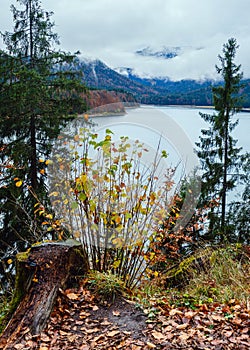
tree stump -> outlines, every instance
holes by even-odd
[[[49,317],[60,288],[64,288],[66,284],[73,276],[85,274],[88,270],[87,260],[83,253],[81,243],[70,239],[64,242],[48,242],[39,244],[34,246],[26,252],[17,254],[15,291],[12,302],[13,308],[17,307],[12,317],[3,332],[0,338],[0,349],[13,349],[14,344],[22,338],[23,334],[28,332],[33,335],[38,335],[43,329]]]

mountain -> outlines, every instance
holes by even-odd
[[[82,70],[84,74],[84,81],[88,87],[98,89],[112,90],[116,90],[130,94],[138,100],[143,96],[148,94],[152,95],[157,95],[158,92],[151,88],[146,86],[139,82],[133,81],[127,77],[117,72],[109,67],[101,61],[96,59],[94,60],[88,60],[84,59],[78,61],[78,69]]]
[[[171,59],[177,56],[182,52],[182,48],[180,47],[164,47],[160,50],[154,50],[154,49],[150,47],[147,47],[140,50],[138,50],[135,52],[137,55],[149,57],[155,57],[167,59]]]
[[[82,70],[84,74],[84,81],[86,85],[92,89],[115,91],[121,94],[121,100],[130,101],[136,101],[145,104],[174,105],[174,104],[183,105],[188,105],[209,106],[213,104],[212,97],[212,86],[219,83],[211,80],[201,81],[190,80],[172,81],[165,77],[140,77],[132,68],[122,67],[112,69],[100,60],[91,60],[83,59],[78,61],[78,69]],[[243,81],[245,86],[242,90],[243,101],[244,107],[250,107],[250,79]]]

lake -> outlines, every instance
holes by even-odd
[[[195,147],[195,142],[199,142],[199,137],[201,134],[201,129],[206,129],[210,126],[200,117],[199,112],[211,114],[214,113],[214,109],[202,109],[189,107],[175,106],[146,106],[144,105],[136,109],[127,109],[126,115],[122,116],[100,117],[94,118],[94,122],[98,123],[97,130],[101,135],[107,127],[115,133],[115,137],[126,136],[133,140],[138,139],[145,144],[149,150],[149,154],[145,159],[146,163],[153,159],[153,158],[161,138],[161,149],[165,149],[169,155],[167,161],[167,166],[173,167],[177,164],[179,164],[177,173],[175,179],[176,183],[183,174],[190,174],[200,163],[194,151]],[[232,134],[235,139],[238,139],[237,147],[242,147],[244,152],[250,150],[250,140],[249,136],[250,126],[250,113],[242,112],[232,117],[233,121],[240,120]]]
[[[115,130],[122,133],[122,135],[126,134],[126,131],[134,137],[135,133],[138,138],[148,139],[141,128],[141,133],[136,133],[137,127],[134,128],[134,132],[128,127],[124,125],[130,123],[134,126],[141,123],[143,128],[145,116],[151,115],[151,125],[152,129],[156,129],[158,134],[162,132],[163,124],[156,125],[156,121],[154,118],[154,114],[155,110],[166,115],[176,122],[189,138],[194,147],[196,142],[199,141],[199,137],[201,134],[201,129],[206,129],[209,125],[200,117],[199,112],[211,114],[215,111],[209,108],[203,109],[189,107],[175,106],[146,106],[144,105],[137,109],[127,109],[127,114],[123,116],[99,117],[94,119],[101,128],[105,125],[113,126]],[[235,129],[232,134],[234,138],[238,139],[238,146],[243,147],[244,151],[250,151],[250,113],[242,112],[232,117],[234,122],[239,118],[239,124]],[[121,127],[118,127],[119,123]],[[167,123],[164,127],[167,127]]]
[[[126,115],[99,116],[89,117],[95,124],[95,131],[98,135],[97,141],[102,140],[105,135],[105,130],[109,129],[113,132],[112,139],[116,146],[121,136],[128,136],[131,145],[137,140],[144,144],[146,150],[136,164],[136,174],[147,174],[142,177],[141,189],[150,175],[157,158],[164,150],[168,153],[168,157],[161,160],[157,171],[154,175],[153,189],[160,197],[163,193],[165,203],[170,203],[169,200],[174,192],[179,190],[179,186],[184,176],[193,175],[196,169],[200,175],[200,161],[195,152],[195,142],[199,141],[201,129],[206,129],[210,126],[200,117],[199,112],[212,114],[214,110],[204,109],[165,106],[161,107],[143,105],[138,108],[126,108]],[[68,200],[72,200],[71,194],[62,180],[62,188],[57,187],[65,175],[65,179],[69,177],[70,171],[66,165],[72,154],[82,154],[82,140],[78,136],[82,127],[86,126],[85,118],[79,118],[71,123],[65,133],[70,142],[65,145],[64,138],[58,140],[62,146],[61,151],[62,159],[67,160],[62,169],[66,172],[63,176],[59,170],[57,163],[52,162],[51,174],[51,192],[58,191],[66,206],[68,206]],[[199,176],[195,176],[191,189],[187,192],[179,218],[179,223],[182,227],[189,221],[199,200],[201,180]],[[239,119],[239,124],[234,132],[234,137],[239,139],[238,146],[242,146],[245,151],[249,151],[250,142],[249,137],[250,115],[246,112],[236,115],[234,119]],[[72,218],[72,210],[68,211],[68,221],[71,226],[71,231],[80,232],[79,227],[82,214]],[[166,174],[172,173],[167,170],[176,168],[172,178],[173,188],[165,188]],[[81,155],[78,162],[76,157],[74,177],[80,176],[82,170]],[[98,152],[90,146],[88,155],[98,164]],[[238,186],[228,197],[228,202],[232,200],[237,194],[241,195],[242,189]],[[60,218],[62,208],[57,204],[55,210]],[[60,149],[55,147],[55,157]],[[128,156],[131,151],[126,149]]]
[[[188,135],[193,142],[199,141],[200,131],[202,129],[208,129],[208,124],[200,117],[199,112],[211,114],[215,111],[212,109],[204,109],[181,107],[169,107],[159,107],[162,111],[170,116],[181,126]],[[242,112],[232,117],[233,121],[239,120],[239,124],[236,127],[232,134],[235,139],[238,139],[238,146],[243,147],[244,151],[250,151],[250,113],[246,112]]]

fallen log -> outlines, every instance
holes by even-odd
[[[12,308],[16,309],[2,334],[0,338],[0,349],[14,349],[14,345],[20,341],[24,334],[39,335],[44,328],[52,310],[55,301],[60,288],[64,288],[68,284],[71,279],[77,275],[84,275],[88,270],[87,260],[83,253],[82,247],[79,242],[70,239],[64,242],[49,242],[38,244],[34,246],[24,253],[17,254],[16,263],[16,280],[15,291],[12,302]]]

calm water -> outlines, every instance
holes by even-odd
[[[184,130],[189,136],[193,143],[199,141],[200,131],[202,129],[208,129],[208,124],[200,117],[199,112],[204,113],[213,114],[214,110],[210,109],[201,109],[178,107],[159,107],[162,111],[172,117]],[[244,151],[250,151],[250,113],[243,112],[233,116],[233,121],[239,120],[239,123],[236,127],[232,134],[234,138],[238,140],[238,146],[243,147]]]
[[[148,157],[145,161],[146,163],[153,159],[153,158],[161,138],[161,148],[166,150],[169,155],[166,166],[173,167],[179,164],[175,179],[176,184],[183,173],[188,174],[200,164],[198,159],[194,151],[195,147],[195,142],[199,142],[199,137],[201,134],[201,129],[206,129],[210,126],[200,117],[199,112],[211,114],[215,111],[211,109],[202,109],[183,107],[173,107],[165,106],[161,107],[149,106],[141,106],[140,108],[127,110],[127,114],[123,116],[101,117],[93,119],[98,125],[97,130],[100,135],[107,128],[111,129],[115,134],[117,138],[120,136],[128,136],[133,140],[138,139],[145,144],[150,151]],[[243,112],[238,114],[233,117],[233,121],[239,119],[239,123],[236,127],[232,134],[234,138],[238,140],[237,147],[243,147],[243,151],[250,151],[250,113]],[[238,188],[237,192],[241,192]]]
[[[165,139],[161,141],[167,148],[170,157],[175,152],[184,154],[189,152],[195,147],[195,142],[198,142],[201,134],[201,129],[206,129],[210,126],[200,117],[199,112],[211,114],[215,111],[211,109],[201,109],[182,107],[159,107],[143,106],[137,109],[128,109],[125,116],[99,117],[94,119],[97,123],[99,132],[108,128],[115,132],[116,136],[128,136],[132,139],[138,139],[154,149],[156,148],[160,137]],[[234,138],[238,140],[237,147],[243,147],[243,151],[250,151],[250,113],[243,112],[233,116],[233,121],[240,120],[232,134]]]

